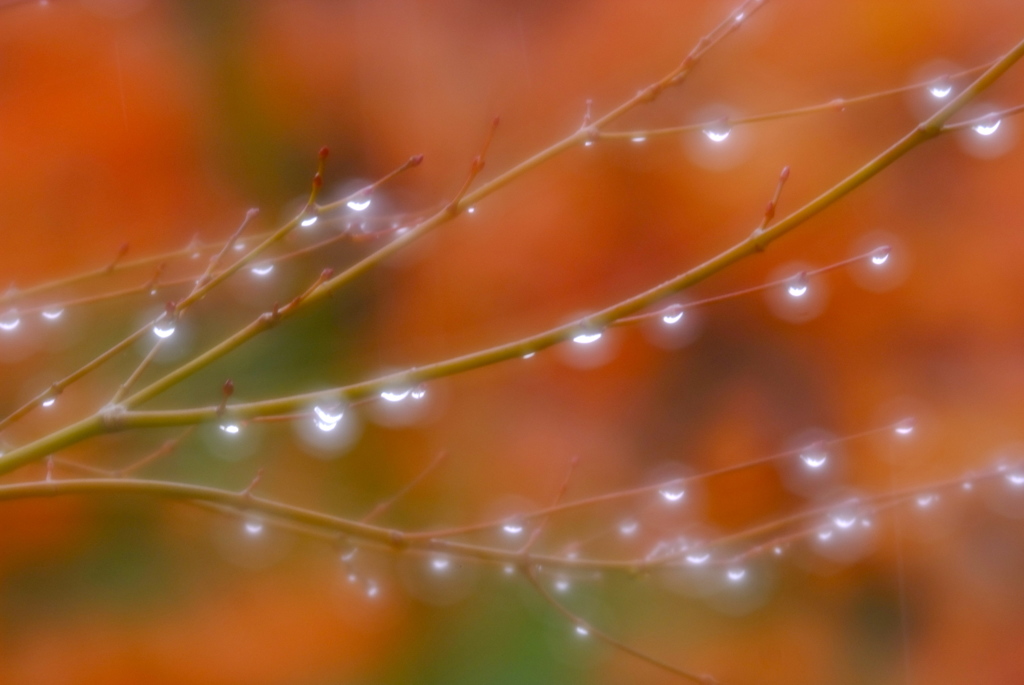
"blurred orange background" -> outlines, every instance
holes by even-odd
[[[472,522],[551,501],[573,456],[581,458],[566,495],[572,499],[653,482],[668,470],[707,471],[790,449],[815,429],[840,437],[915,415],[913,440],[880,435],[846,444],[829,478],[793,489],[783,468],[764,466],[709,481],[677,511],[636,500],[554,520],[540,547],[560,553],[630,516],[645,523],[638,548],[681,533],[711,536],[772,520],[800,508],[982,470],[1018,448],[1024,404],[1021,123],[1008,118],[989,140],[965,130],[928,143],[764,252],[712,278],[678,301],[696,300],[845,259],[886,242],[893,246],[889,276],[843,268],[812,282],[813,316],[757,294],[694,311],[675,340],[642,326],[611,331],[590,358],[567,346],[429,384],[425,409],[404,417],[376,405],[358,409],[343,444],[317,444],[287,425],[248,426],[234,442],[210,425],[141,475],[240,489],[263,467],[263,495],[356,518],[413,478],[442,449],[446,461],[388,514],[387,524],[414,530]],[[124,243],[131,259],[227,238],[250,207],[260,207],[259,230],[276,227],[302,206],[321,145],[331,148],[324,194],[334,200],[421,153],[426,161],[375,195],[367,223],[437,208],[458,190],[496,115],[502,117],[481,178],[485,181],[578,128],[587,105],[601,115],[674,67],[703,33],[735,9],[728,1],[324,0],[52,0],[6,3],[0,11],[0,286],[22,288],[109,264]],[[521,581],[490,568],[460,568],[453,579],[431,578],[419,557],[370,556],[350,583],[336,549],[274,530],[249,540],[239,520],[175,503],[128,498],[57,498],[0,504],[0,683],[361,683],[678,682],[593,640],[582,640]],[[783,165],[793,169],[778,210],[782,217],[834,184],[915,126],[938,103],[923,89],[847,109],[736,128],[721,146],[696,132],[635,143],[610,140],[568,151],[511,184],[322,304],[192,378],[152,406],[203,406],[218,402],[223,379],[232,378],[241,401],[316,390],[465,353],[559,325],[644,290],[742,240],[757,225]],[[876,518],[876,538],[867,548],[831,556],[807,544],[753,569],[748,589],[710,593],[657,578],[577,578],[564,600],[589,621],[636,647],[729,684],[1024,682],[1023,510],[978,497],[942,497],[934,510],[903,507]],[[687,82],[617,123],[614,130],[655,128],[802,106],[923,81],[993,60],[1024,37],[1024,8],[1012,0],[831,2],[773,0],[705,58]],[[176,291],[70,308],[56,326],[26,316],[15,334],[0,334],[0,413],[6,414],[158,313]],[[189,314],[151,379],[306,288],[325,266],[339,270],[383,243],[345,243],[281,265],[266,283],[244,273]],[[0,436],[7,450],[100,407],[147,350],[139,346]],[[67,458],[104,467],[126,464],[178,433],[155,431],[95,439],[68,450]],[[1018,66],[963,113],[966,118],[1021,103],[1024,67]],[[55,293],[58,301],[150,280],[148,269]],[[169,260],[167,274],[195,274],[195,261]],[[6,477],[6,483],[43,477],[35,465]]]

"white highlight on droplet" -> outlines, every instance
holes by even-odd
[[[525,359],[530,359],[534,357],[536,353],[535,352],[531,352],[522,356],[522,359],[527,360]]]
[[[827,454],[823,451],[814,450],[801,453],[800,458],[806,466],[812,469],[821,469],[827,462]]]
[[[1016,473],[1011,473],[1006,476],[1006,480],[1012,485],[1016,487],[1024,486],[1024,474]]]
[[[439,572],[443,572],[449,569],[450,565],[450,560],[445,557],[437,557],[431,560],[431,565],[434,570]]]
[[[802,273],[791,278],[787,284],[787,293],[794,298],[799,298],[804,296],[808,290],[808,285],[806,275]]]
[[[631,536],[635,534],[638,529],[638,522],[631,520],[629,520],[624,522],[619,525],[619,532],[624,536]]]
[[[659,490],[660,496],[667,501],[673,503],[681,501],[685,495],[685,491],[681,488],[663,488]]]
[[[729,569],[726,574],[729,581],[736,583],[740,582],[745,578],[746,574],[746,570],[739,568],[735,568],[733,569]]]
[[[589,636],[589,630],[585,627],[581,625],[576,625],[575,630],[576,634],[582,637],[586,637]]]
[[[335,414],[324,410],[318,406],[314,406],[314,411],[315,415],[314,422],[317,428],[324,432],[329,432],[335,429],[343,416],[344,412],[340,410]]]
[[[393,402],[393,403],[402,401],[410,395],[411,391],[409,388],[401,391],[385,391],[381,392],[381,398],[389,402]]]
[[[592,140],[586,140],[584,144],[585,147],[590,147],[594,144]]]
[[[366,593],[367,597],[372,598],[376,598],[379,594],[379,588],[376,583],[372,581],[368,581],[367,586]]]
[[[426,390],[423,386],[419,386],[412,389],[410,393],[410,397],[415,400],[419,400],[424,398],[426,394]]]
[[[258,535],[262,532],[264,527],[262,522],[258,521],[247,521],[244,525],[244,529],[249,535],[254,536]]]
[[[235,435],[240,432],[240,427],[236,424],[223,424],[219,426],[220,430],[228,434]]]
[[[595,333],[582,333],[577,335],[573,338],[573,342],[580,344],[590,344],[595,342],[602,337],[602,333],[599,332]]]
[[[302,227],[307,228],[312,226],[318,222],[318,216],[311,216],[301,221],[300,224]]]
[[[40,403],[42,407],[47,408],[51,407],[55,404],[56,400],[56,397],[52,397]]]
[[[472,206],[468,208],[467,211],[470,214],[474,214],[476,210],[475,207]]]
[[[710,129],[703,129],[703,134],[711,141],[715,143],[720,143],[726,140],[730,136],[731,130],[727,128],[723,129]]]
[[[162,324],[157,323],[153,328],[153,332],[158,338],[165,339],[171,336],[175,331],[174,323]]]
[[[819,532],[817,536],[820,541],[827,541],[832,538],[834,532],[830,529],[826,529]]]
[[[908,418],[901,421],[895,426],[894,430],[897,435],[903,436],[907,436],[913,433],[915,426],[914,419]]]
[[[670,325],[674,325],[683,319],[685,312],[679,308],[670,312],[665,313],[661,318],[664,323]]]
[[[43,318],[49,321],[54,321],[60,318],[64,312],[63,308],[59,309],[51,310],[45,310],[41,312]]]
[[[8,332],[14,331],[20,324],[21,320],[17,313],[12,311],[0,320],[0,330]]]
[[[360,201],[354,199],[347,202],[346,204],[348,208],[354,211],[364,211],[369,207],[371,203],[371,199],[367,198],[366,200]]]
[[[872,252],[870,257],[872,264],[879,266],[883,265],[888,261],[890,254],[890,248],[887,246],[883,246],[876,249]]]
[[[274,264],[268,264],[266,265],[255,266],[251,268],[251,272],[255,275],[260,277],[264,277],[270,274],[274,269]]]
[[[996,119],[994,122],[986,123],[980,123],[973,126],[973,130],[980,135],[985,136],[991,136],[998,130],[1001,124],[1001,120]]]
[[[943,99],[950,95],[952,91],[952,85],[948,84],[938,84],[930,86],[929,93],[934,97],[938,99]]]
[[[565,593],[570,589],[571,585],[569,581],[565,579],[557,579],[554,583],[554,589],[560,593]]]
[[[513,536],[517,536],[523,532],[524,528],[523,524],[519,522],[510,522],[503,525],[502,529],[506,533]]]
[[[937,500],[937,496],[932,494],[927,494],[916,497],[916,501],[917,505],[921,508],[928,508]]]
[[[691,565],[702,565],[709,561],[711,556],[710,552],[702,552],[700,553],[692,553],[685,556],[685,562]]]
[[[631,141],[635,143],[642,143],[646,141],[648,139],[644,136],[638,136],[631,138]]]
[[[852,528],[858,520],[856,516],[834,516],[832,520],[837,527],[844,530]]]

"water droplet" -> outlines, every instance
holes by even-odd
[[[882,246],[872,251],[870,258],[873,265],[880,266],[886,263],[890,255],[890,248],[887,246]]]
[[[240,241],[238,241],[233,245],[233,249],[239,252],[244,251],[245,247],[244,243]]]
[[[16,311],[11,310],[0,319],[0,330],[8,332],[14,331],[19,326],[21,321],[19,316]]]
[[[565,579],[557,579],[554,583],[554,587],[557,592],[562,593],[569,592],[567,591],[572,587],[569,581]]]
[[[1006,476],[1006,480],[1012,485],[1016,487],[1024,486],[1024,474],[1020,473],[1011,473]]]
[[[426,393],[426,389],[422,386],[418,386],[411,390],[410,394],[411,398],[415,400],[419,400],[424,398]]]
[[[223,424],[219,426],[220,430],[228,434],[234,435],[240,433],[240,426],[233,424]]]
[[[476,210],[475,211],[475,207],[472,206],[468,208],[467,211],[470,214],[474,214]]]
[[[355,199],[351,200],[346,203],[348,208],[354,211],[364,211],[370,206],[371,202],[371,198],[367,198],[361,201]]]
[[[407,398],[410,395],[411,389],[406,389],[401,391],[385,391],[381,392],[381,398],[389,402],[400,402]]]
[[[929,93],[934,97],[938,99],[946,98],[952,91],[952,85],[947,83],[938,83],[929,87]]]
[[[431,560],[431,565],[434,570],[439,572],[443,572],[449,569],[450,565],[450,560],[445,557],[437,557]]]
[[[534,357],[536,353],[535,352],[531,352],[522,356],[523,359],[530,359]]]
[[[921,508],[928,508],[938,499],[937,495],[931,494],[924,494],[926,495],[921,495],[916,498],[916,504]]]
[[[973,484],[971,481],[967,481],[962,484],[962,489],[966,491],[969,491],[973,489]]]
[[[51,397],[41,403],[41,406],[47,408],[51,407],[55,404],[56,400],[56,398],[55,397]]]
[[[915,426],[915,420],[912,418],[906,418],[897,423],[894,429],[895,433],[901,436],[907,436],[913,433]]]
[[[357,553],[358,549],[354,547],[340,554],[340,558],[343,562],[347,563],[351,562]]]
[[[779,556],[783,555],[783,548],[779,546],[774,546],[773,551],[774,555]]]
[[[738,583],[744,579],[746,575],[746,570],[741,568],[734,568],[727,571],[727,576],[728,580],[734,583]]]
[[[573,338],[573,342],[580,344],[590,344],[595,342],[602,337],[602,333],[599,332],[595,333],[582,333],[577,335]]]
[[[681,501],[685,495],[685,491],[681,488],[675,487],[677,488],[663,488],[658,491],[661,497],[667,501],[673,503]]]
[[[589,147],[593,146],[594,142],[591,140],[587,140],[584,144],[585,147]]]
[[[367,581],[366,592],[367,597],[372,598],[376,598],[379,594],[379,588],[377,584],[373,581]]]
[[[685,313],[681,307],[677,306],[665,312],[661,318],[664,323],[669,325],[673,325],[681,321]]]
[[[165,339],[171,336],[175,331],[175,325],[172,323],[157,323],[152,329],[154,334],[161,339]]]
[[[508,534],[513,536],[517,536],[523,532],[524,526],[521,522],[517,521],[513,521],[507,523],[503,525],[503,531]]]
[[[245,521],[244,528],[249,535],[254,536],[258,535],[262,532],[264,527],[262,522],[257,520]]]
[[[716,127],[704,129],[703,134],[711,141],[715,143],[720,143],[724,141],[729,137],[731,130],[726,126],[716,126]]]
[[[60,318],[64,312],[63,308],[58,309],[44,310],[41,313],[43,318],[49,321],[54,321]]]
[[[346,576],[346,580],[350,583],[354,583],[357,582],[358,578],[357,574],[355,573],[350,573]]]
[[[637,143],[642,143],[646,141],[646,137],[644,136],[636,136],[632,138],[631,137],[632,142]]]
[[[307,228],[312,226],[318,222],[318,216],[313,216],[302,220],[300,224],[302,227]]]
[[[820,541],[827,541],[832,538],[834,532],[830,529],[826,529],[819,532],[817,536]]]
[[[810,469],[821,469],[827,462],[828,454],[822,450],[817,448],[811,448],[801,453],[800,458]]]
[[[619,525],[619,529],[620,533],[624,536],[631,536],[637,532],[638,528],[638,522],[631,520],[629,520],[624,522]]]
[[[255,266],[251,268],[251,273],[255,275],[260,277],[264,277],[270,274],[274,269],[274,264],[267,264],[265,265],[261,265]]]
[[[790,296],[796,298],[804,297],[808,290],[807,274],[802,272],[790,278],[787,284],[787,291]]]
[[[983,136],[991,136],[998,130],[1001,124],[1001,120],[997,119],[995,121],[977,124],[972,127],[975,132]]]
[[[576,634],[582,637],[586,637],[589,636],[589,630],[582,625],[576,625],[575,630]]]
[[[337,410],[337,413],[326,411],[315,405],[314,410],[315,416],[314,421],[315,425],[323,432],[329,432],[334,430],[337,426],[344,414],[343,410]]]
[[[503,573],[506,575],[513,575],[515,571],[515,566],[511,564],[505,564],[503,567]]]
[[[849,516],[837,515],[832,518],[834,524],[841,529],[850,529],[855,525],[858,519],[856,516]]]
[[[709,561],[711,556],[709,552],[700,552],[698,553],[692,553],[685,556],[685,562],[691,565],[702,565]]]

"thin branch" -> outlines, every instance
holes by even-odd
[[[614,648],[638,659],[654,667],[702,685],[712,685],[718,681],[706,674],[699,674],[674,666],[634,648],[623,642],[596,628],[575,614],[559,601],[538,581],[534,567],[527,567],[522,571],[532,586],[547,603],[575,626],[576,632],[582,636],[591,636]]]

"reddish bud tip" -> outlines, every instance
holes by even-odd
[[[500,116],[495,116],[492,122],[492,127],[496,128],[499,125],[500,121]]]
[[[322,270],[321,279],[325,281],[331,278],[334,274],[334,269],[329,267]]]
[[[790,175],[790,168],[787,164],[783,169],[780,175],[780,181],[787,181]]]
[[[318,156],[321,161],[326,160],[329,154],[329,148],[325,146],[321,148],[318,153]]]
[[[316,173],[313,178],[312,182],[314,189],[318,189],[322,188],[323,183],[323,179],[321,173]]]
[[[170,316],[174,315],[176,311],[176,306],[177,306],[175,301],[167,301],[165,308],[166,313]]]
[[[410,166],[417,166],[422,163],[425,155],[419,154],[412,157],[409,162]]]
[[[224,383],[222,387],[222,392],[225,397],[229,397],[233,394],[234,390],[234,385],[232,380],[228,379]]]

